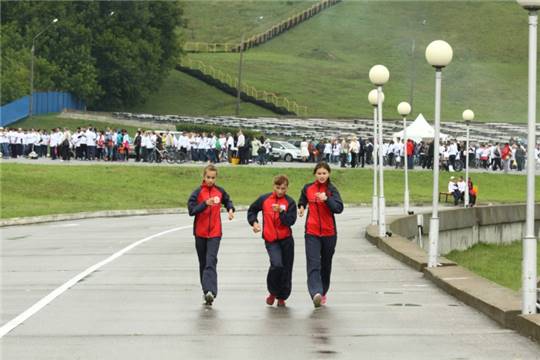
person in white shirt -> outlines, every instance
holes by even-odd
[[[150,132],[146,131],[141,134],[141,157],[143,162],[148,162],[149,153],[148,148],[148,144],[150,140],[149,137],[149,133]]]
[[[326,162],[330,163],[330,160],[332,152],[332,146],[330,142],[331,141],[326,140],[324,145],[324,149],[323,154],[324,152],[324,158]]]
[[[338,163],[341,151],[341,143],[338,139],[334,139],[333,141],[332,148],[332,163],[336,164]]]
[[[237,142],[238,153],[240,160],[240,164],[247,164],[247,153],[248,149],[247,149],[245,136],[241,130],[239,130],[237,136],[238,137]]]
[[[89,127],[86,132],[86,136],[87,154],[87,160],[93,160],[95,159],[96,149],[96,145],[97,135],[94,129],[90,127]]]
[[[157,161],[156,150],[157,140],[158,136],[157,135],[153,130],[150,134],[147,144],[147,150],[149,154],[148,157],[148,161],[151,162]]]
[[[8,134],[4,128],[0,126],[0,145],[3,159],[4,158],[5,159],[9,158],[9,141]]]
[[[455,177],[452,176],[449,181],[448,186],[448,193],[450,193],[453,195],[454,199],[454,205],[458,205],[459,200],[461,196],[461,194],[459,190],[458,185],[456,182]]]
[[[235,143],[234,142],[234,138],[231,133],[228,133],[227,135],[227,139],[226,143],[228,155],[227,156],[229,162],[231,161],[235,151],[236,151]]]
[[[360,151],[360,144],[356,137],[353,137],[350,142],[349,147],[351,158],[351,168],[355,168],[357,166],[358,154]]]
[[[50,148],[51,158],[52,160],[56,160],[59,156],[58,147],[60,143],[61,138],[61,134],[59,130],[59,128],[54,128],[52,135],[51,133],[50,144]]]
[[[463,200],[464,201],[465,192],[467,189],[467,185],[462,176],[460,176],[458,181],[457,184],[458,190],[460,194],[459,196],[459,200]]]
[[[220,145],[220,152],[219,161],[228,161],[228,157],[227,140],[225,136],[225,134],[220,134],[220,136],[218,140]]]
[[[450,171],[454,171],[455,167],[455,162],[458,152],[458,147],[455,141],[452,141],[448,147],[449,168]]]

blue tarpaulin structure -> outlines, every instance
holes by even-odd
[[[37,92],[33,94],[33,105],[32,109],[33,115],[36,115],[48,113],[60,112],[66,109],[79,110],[86,110],[86,106],[84,102],[76,98],[68,92]],[[4,127],[29,116],[29,102],[30,96],[26,96],[0,107],[0,126]]]

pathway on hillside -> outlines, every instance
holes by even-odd
[[[186,215],[170,215],[87,220],[5,228],[2,232],[2,325],[75,275],[135,241],[177,227],[181,229],[155,238],[133,249],[76,284],[0,340],[3,358],[8,359],[233,359],[487,359],[540,359],[540,347],[531,341],[499,326],[491,320],[441,291],[416,272],[384,254],[364,239],[364,230],[369,221],[370,210],[366,208],[348,208],[338,218],[339,240],[334,262],[333,280],[328,306],[315,310],[307,296],[303,236],[303,218],[295,225],[296,257],[292,296],[286,308],[270,308],[264,304],[267,257],[262,241],[247,226],[244,212],[239,212],[234,222],[223,221],[225,234],[220,251],[219,272],[220,292],[213,309],[202,307],[194,245],[190,226],[193,220]]]

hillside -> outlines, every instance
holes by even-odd
[[[151,95],[145,103],[130,108],[118,109],[122,111],[135,112],[139,113],[166,114],[201,115],[234,115],[236,107],[236,98],[179,71],[173,70],[162,86],[159,91]],[[241,102],[241,116],[265,116],[274,114],[270,111],[249,103]]]
[[[246,52],[244,81],[259,88],[287,96],[309,107],[309,116],[340,117],[371,117],[373,111],[366,101],[367,93],[372,87],[368,79],[368,72],[371,66],[378,63],[386,65],[391,73],[391,78],[385,89],[388,100],[385,105],[385,118],[398,118],[395,109],[400,101],[409,100],[412,75],[411,46],[414,38],[416,43],[416,70],[413,109],[414,114],[423,113],[428,120],[432,120],[434,97],[434,72],[425,61],[424,52],[430,41],[442,38],[454,47],[454,60],[444,72],[443,93],[443,121],[460,120],[464,108],[473,108],[479,121],[525,122],[527,105],[527,15],[514,1],[480,2],[443,1],[423,2],[344,1],[288,32],[259,47]],[[194,57],[234,75],[237,71],[238,54],[223,53],[219,54],[189,54]],[[226,22],[234,23],[254,14],[253,9],[262,6],[260,2],[248,1],[235,14],[230,12]],[[218,16],[220,7],[226,7],[228,2],[216,1],[198,16]],[[193,113],[207,111],[193,107]]]

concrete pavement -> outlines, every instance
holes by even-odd
[[[186,226],[182,229],[149,240],[100,268],[57,297],[0,340],[3,359],[245,359],[335,359],[540,359],[540,346],[510,330],[503,329],[491,320],[443,292],[417,272],[386,255],[364,239],[363,232],[370,219],[370,208],[349,208],[337,218],[339,235],[328,306],[315,310],[307,294],[302,219],[295,225],[296,253],[292,294],[285,308],[268,307],[264,302],[266,291],[265,280],[268,261],[262,240],[251,231],[245,219],[245,212],[239,212],[234,222],[224,221],[224,235],[219,256],[219,294],[212,308],[203,307],[190,219],[187,215],[164,215],[82,220],[2,228],[2,295],[1,322],[2,326],[68,280],[126,246],[168,229]],[[390,214],[400,210],[389,208]]]

